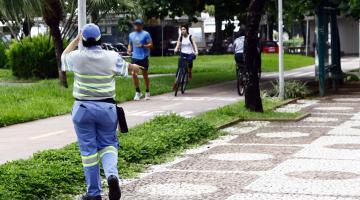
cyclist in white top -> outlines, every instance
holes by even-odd
[[[237,64],[244,64],[244,52],[245,36],[244,31],[240,30],[237,36],[237,37],[234,42],[234,48],[235,60]]]
[[[192,74],[193,62],[198,54],[198,48],[193,36],[189,34],[189,28],[187,25],[183,25],[179,28],[181,29],[181,34],[177,42],[177,44],[175,48],[175,53],[179,52],[180,50],[179,66],[177,67],[181,67],[183,62],[182,62],[184,57],[189,63],[189,79],[192,79]]]

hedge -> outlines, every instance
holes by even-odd
[[[13,75],[18,78],[25,79],[35,78],[42,79],[54,78],[58,77],[58,71],[53,42],[49,36],[41,35],[40,36],[29,38],[28,37],[23,39],[19,42],[15,41],[12,43],[7,51],[8,63],[13,72]]]
[[[10,162],[0,166],[0,199],[15,200],[57,199],[61,196],[66,195],[75,195],[85,191],[85,186],[78,146],[74,143],[61,149],[55,150],[49,150],[37,153],[31,159]],[[165,160],[168,156],[187,148],[191,145],[203,142],[207,139],[211,139],[215,137],[219,134],[215,127],[210,125],[203,120],[195,118],[189,119],[174,115],[158,117],[148,122],[131,129],[128,134],[119,136],[121,143],[121,147],[119,151],[119,160],[120,172],[123,177],[128,177],[142,170],[147,164],[156,164]]]

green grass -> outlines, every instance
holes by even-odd
[[[119,135],[121,146],[119,152],[119,161],[120,173],[122,178],[129,178],[144,170],[144,168],[150,164],[158,164],[167,161],[184,150],[195,145],[200,145],[223,134],[216,129],[216,125],[221,123],[230,122],[235,118],[242,117],[244,120],[259,116],[265,119],[284,118],[290,118],[295,117],[285,113],[277,113],[271,112],[271,109],[283,102],[276,100],[265,100],[264,105],[266,112],[262,114],[251,113],[245,110],[242,102],[212,111],[194,118],[188,119],[174,115],[158,117],[148,122],[131,129],[129,133],[124,135]],[[37,153],[32,158],[25,160],[19,160],[0,165],[0,199],[23,200],[54,199],[70,199],[71,195],[76,195],[85,191],[85,184],[78,147],[76,144],[71,144],[63,148],[55,150],[49,150]],[[235,114],[240,111],[243,114]]]
[[[40,119],[65,114],[70,112],[74,99],[72,96],[72,87],[65,89],[60,87],[57,80],[46,80],[29,83],[23,80],[16,80],[11,74],[10,70],[0,69],[0,103],[0,127],[28,121]],[[233,80],[235,79],[235,71],[233,57],[232,55],[222,55],[218,56],[200,56],[196,62],[194,69],[194,78],[190,84],[190,88],[194,88],[222,82]],[[155,74],[162,73],[174,73],[176,70],[177,57],[154,57],[150,59],[152,64],[151,73]],[[121,102],[132,100],[134,93],[134,88],[131,79],[120,78],[117,82],[117,100]],[[162,77],[152,78],[151,82],[152,86],[152,95],[160,94],[172,91],[173,76]],[[313,60],[312,58],[294,55],[285,55],[285,63],[289,69],[312,64]],[[277,71],[277,55],[263,55],[265,71]],[[73,76],[69,74],[68,82],[71,85],[73,81]]]
[[[234,55],[214,55],[210,56],[199,56],[194,62],[194,72],[233,72],[235,67]],[[151,73],[155,74],[172,73],[176,72],[178,57],[176,56],[172,57],[152,57],[150,61],[151,65]],[[284,54],[284,62],[286,70],[297,69],[295,68],[306,66],[313,65],[315,61],[314,58],[298,55]],[[263,72],[273,72],[278,71],[278,54],[262,54],[262,61],[263,65],[262,68]]]
[[[85,183],[82,170],[81,161],[78,148],[76,144],[72,144],[58,150],[49,150],[37,153],[30,159],[11,162],[0,166],[0,199],[23,200],[56,199],[60,196],[75,195],[85,191]],[[201,144],[220,135],[216,128],[199,119],[186,119],[182,117],[172,115],[168,116],[158,117],[151,121],[133,128],[128,134],[119,136],[121,143],[121,147],[119,151],[119,159],[120,173],[122,178],[128,178],[143,170],[148,164],[156,164],[164,162],[181,151],[195,144]]]
[[[263,120],[288,120],[295,119],[301,116],[303,113],[286,113],[274,112],[273,109],[283,104],[284,102],[277,99],[264,99],[263,102],[264,113],[259,113],[251,112],[245,108],[245,104],[243,101],[233,104],[214,110],[201,114],[197,117],[217,127],[221,126],[230,122],[237,120],[249,121],[254,120],[252,121]]]
[[[18,84],[2,85],[0,88],[0,111],[0,127],[23,122],[50,117],[65,114],[70,112],[74,101],[72,94],[72,86],[67,89],[60,87],[57,80],[45,80],[30,84]],[[207,73],[198,73],[194,74],[194,80],[190,83],[190,88],[193,88],[218,83],[234,79],[231,73],[217,73],[209,72]],[[120,78],[117,82],[117,100],[120,102],[128,101],[132,99],[134,94],[134,87],[130,78]],[[168,76],[166,77],[162,77],[152,78],[152,93],[153,95],[165,93],[171,91],[174,78],[173,76]],[[69,83],[73,83],[73,78],[71,74],[69,74]]]

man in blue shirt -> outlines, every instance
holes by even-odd
[[[132,56],[132,64],[136,64],[144,68],[143,73],[146,89],[145,100],[150,100],[150,81],[148,76],[149,62],[150,50],[153,46],[152,38],[148,32],[143,30],[144,25],[144,21],[141,19],[137,19],[134,23],[134,31],[129,36],[128,54]],[[140,89],[140,85],[138,77],[136,73],[133,73],[133,79],[136,90],[136,93],[134,99],[135,101],[139,101],[142,96]]]

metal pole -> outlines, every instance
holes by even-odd
[[[279,11],[278,17],[279,17],[278,21],[279,28],[278,26],[279,38],[279,96],[281,99],[285,99],[285,89],[284,70],[284,58],[283,39],[283,4],[282,0],[278,0],[278,13]]]
[[[360,71],[360,18],[359,20],[359,73]]]
[[[309,20],[310,19],[306,18],[307,23],[306,32],[306,42],[305,47],[306,49],[305,48],[306,54],[307,57],[309,53]]]
[[[86,0],[78,0],[78,28],[79,34],[81,30],[82,32],[82,28],[85,26],[86,22]],[[82,43],[79,44],[79,49],[83,49]]]

